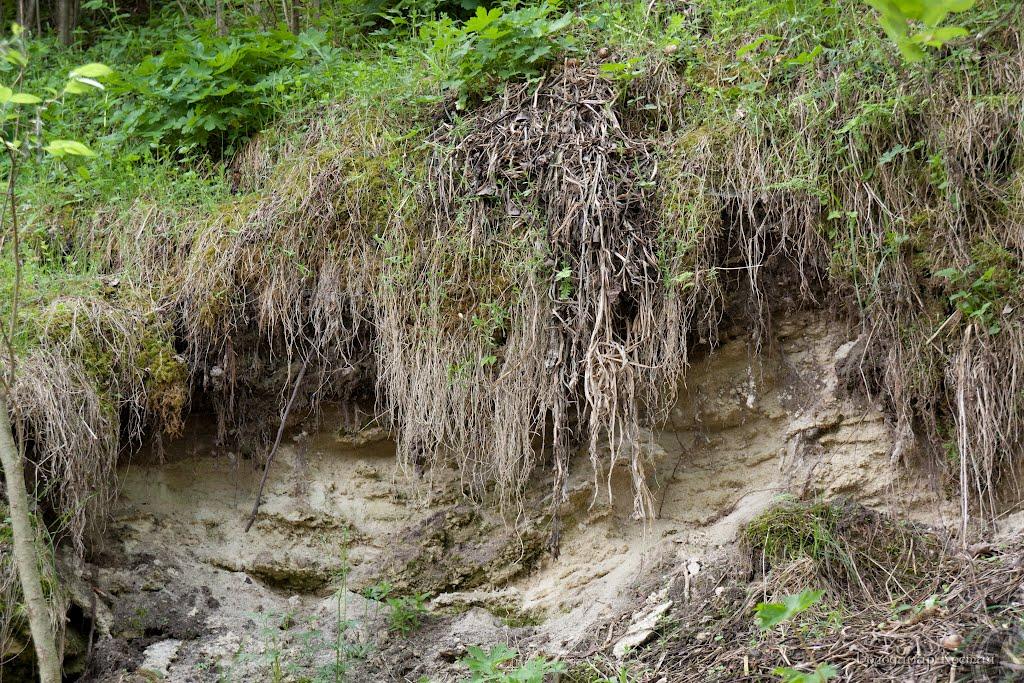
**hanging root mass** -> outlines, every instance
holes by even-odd
[[[513,504],[541,456],[551,457],[555,472],[555,510],[564,497],[569,458],[582,447],[589,451],[595,478],[609,476],[616,463],[627,466],[633,480],[636,517],[652,516],[639,427],[666,407],[686,361],[686,339],[694,312],[693,281],[672,282],[672,256],[663,251],[667,228],[658,221],[658,165],[651,140],[627,133],[613,85],[595,69],[570,67],[534,84],[510,85],[497,101],[434,131],[420,221],[395,226],[384,242],[397,253],[384,268],[386,285],[375,293],[379,347],[380,391],[397,424],[399,451],[406,462],[421,467],[437,456],[455,457],[472,488],[481,493],[493,483],[503,504]]]

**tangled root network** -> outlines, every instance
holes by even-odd
[[[645,480],[639,425],[664,407],[687,356],[685,342],[695,296],[681,297],[667,277],[657,195],[658,165],[647,140],[629,135],[617,112],[614,86],[594,69],[571,67],[539,83],[509,86],[500,100],[434,132],[421,224],[400,226],[386,241],[399,251],[383,281],[392,283],[376,293],[380,344],[380,390],[397,420],[399,449],[406,462],[422,468],[425,458],[453,454],[477,491],[494,481],[502,503],[513,503],[541,454],[552,456],[555,467],[555,510],[564,497],[569,456],[585,444],[593,463],[595,482],[619,462],[627,464],[633,480],[637,517],[654,513]]]

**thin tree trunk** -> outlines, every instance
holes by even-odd
[[[38,25],[37,16],[37,0],[19,0],[18,7],[18,23],[25,29],[31,32],[34,28],[33,24]]]
[[[15,382],[16,353],[14,347],[22,273],[17,206],[17,199],[15,191],[19,160],[16,152],[8,147],[9,166],[4,210],[0,217],[1,223],[9,208],[12,240],[11,246],[15,267],[14,285],[11,300],[11,318],[9,331],[4,335],[8,354],[6,373],[0,376],[0,467],[3,471],[7,491],[14,559],[28,615],[30,633],[37,656],[41,683],[61,683],[61,661],[54,632],[47,615],[47,604],[43,592],[35,545],[36,537],[32,526],[22,458],[15,441],[8,411],[9,393]],[[19,140],[20,119],[16,119],[12,139]],[[24,67],[15,82],[20,81],[24,74]]]
[[[14,557],[28,614],[29,626],[38,662],[41,683],[61,683],[61,665],[49,619],[47,605],[43,592],[35,545],[35,535],[30,519],[28,498],[21,455],[15,443],[8,412],[6,391],[0,389],[0,459],[6,484],[12,530]]]
[[[216,25],[219,36],[227,36],[227,27],[225,22],[224,7],[224,0],[216,0],[216,5],[215,9],[216,17]]]
[[[56,10],[56,22],[58,37],[61,43],[66,46],[71,45],[72,39],[74,13],[72,4],[72,0],[58,0]]]

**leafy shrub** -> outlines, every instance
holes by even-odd
[[[558,56],[574,48],[575,40],[568,30],[574,19],[572,12],[561,13],[559,0],[546,0],[542,3],[506,12],[500,6],[487,10],[484,6],[477,7],[475,15],[458,28],[449,18],[425,25],[420,35],[432,40],[435,58],[449,58],[453,64],[452,78],[444,84],[459,91],[459,106],[464,108],[468,99],[491,91],[497,83],[513,79],[535,77]]]
[[[467,649],[468,654],[460,661],[470,669],[469,683],[541,683],[548,674],[560,673],[566,670],[561,662],[556,662],[540,657],[530,659],[517,668],[509,665],[519,654],[501,643],[486,651],[479,647],[471,646]]]
[[[134,103],[122,109],[117,121],[127,135],[137,136],[156,146],[183,152],[220,145],[227,150],[237,140],[258,130],[267,124],[275,112],[274,104],[282,94],[301,83],[300,68],[309,68],[304,62],[324,49],[322,36],[313,32],[296,36],[284,30],[264,31],[245,27],[227,36],[219,36],[208,26],[194,33],[181,36],[162,52],[147,58],[130,74],[125,77],[122,87],[137,96]]]
[[[806,590],[798,594],[785,596],[782,602],[774,603],[760,603],[756,606],[755,610],[760,628],[767,630],[788,621],[817,603],[821,598],[824,592],[819,590]]]
[[[383,23],[400,26],[423,19],[429,19],[441,16],[446,16],[456,19],[465,19],[484,3],[480,0],[357,0],[347,8],[352,15],[358,18],[358,22],[367,28]]]
[[[917,61],[923,58],[925,54],[924,47],[940,47],[950,40],[967,35],[967,30],[960,26],[940,26],[950,13],[959,13],[972,9],[976,0],[866,0],[867,3],[879,12],[879,21],[888,36],[896,43],[904,57],[909,61]]]
[[[387,603],[390,609],[388,617],[388,626],[391,631],[397,632],[404,636],[418,628],[426,611],[425,603],[427,598],[426,594],[415,594],[396,598],[387,598]]]

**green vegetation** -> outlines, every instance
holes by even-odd
[[[26,86],[58,95],[74,63],[104,62],[113,70],[80,77],[107,84],[104,95],[38,111],[53,140],[79,140],[98,157],[64,157],[55,166],[25,158],[24,306],[19,346],[26,355],[51,330],[78,333],[65,359],[80,365],[108,418],[89,427],[110,433],[112,409],[130,399],[141,421],[174,426],[195,381],[224,359],[232,329],[231,352],[278,359],[306,339],[328,365],[341,364],[377,330],[374,348],[382,398],[400,423],[413,425],[400,436],[401,452],[467,449],[475,491],[483,496],[496,478],[509,504],[531,468],[530,439],[545,413],[560,423],[579,401],[596,442],[657,415],[671,397],[664,387],[685,368],[688,339],[714,339],[724,293],[738,287],[737,268],[754,267],[755,330],[768,312],[773,274],[793,269],[806,298],[826,285],[858,305],[873,345],[864,375],[904,427],[916,423],[923,443],[943,443],[926,425],[952,421],[963,435],[994,426],[1004,440],[967,453],[985,489],[983,472],[1016,437],[1020,392],[1009,392],[990,425],[971,412],[952,416],[945,400],[982,356],[1008,359],[1019,338],[1011,319],[1021,292],[1011,226],[1022,205],[1016,120],[1022,98],[999,65],[1013,62],[1014,3],[898,6],[910,40],[928,46],[915,21],[942,27],[954,15],[961,30],[908,64],[859,3],[703,0],[684,11],[638,4],[328,3],[296,33],[229,4],[222,25],[168,8],[147,17],[88,15],[69,50],[43,35],[31,41]],[[633,195],[623,206],[558,204],[576,185],[526,162],[564,153],[576,115],[557,106],[553,84],[578,91],[586,81],[593,108],[609,118],[588,133],[608,136],[609,183],[627,183]],[[607,225],[644,225],[636,236],[608,235],[656,263],[604,284],[571,235],[550,231],[551,221],[593,221],[598,206]],[[615,329],[589,352],[555,364],[567,388],[556,397],[542,393],[546,345],[526,323],[553,304],[569,338],[586,339],[608,293],[618,291]],[[560,129],[537,129],[539,147],[519,150],[502,137],[531,124],[525,108],[534,103],[564,118]],[[143,347],[111,354],[114,331],[67,324],[70,301],[79,310],[120,316],[116,330]],[[570,378],[619,346],[633,350],[629,382],[605,365],[586,390]],[[513,403],[493,407],[498,378],[522,383]],[[438,402],[420,402],[417,389],[444,386]],[[116,369],[120,361],[137,369],[141,388]],[[466,107],[437,120],[451,97]],[[11,274],[10,244],[5,244],[0,273]],[[1007,373],[992,364],[978,369],[985,378]],[[967,365],[946,374],[962,347]],[[235,345],[255,332],[267,345]],[[424,240],[423,225],[432,225],[437,239]]]
[[[407,636],[412,632],[420,627],[424,616],[427,612],[425,604],[428,596],[424,594],[414,594],[412,595],[386,598],[386,602],[389,609],[388,618],[388,629],[403,636]]]
[[[111,128],[126,140],[142,140],[157,148],[185,154],[197,148],[216,151],[221,155],[233,153],[237,142],[262,128],[300,93],[305,82],[318,77],[317,69],[320,62],[331,59],[332,48],[323,35],[314,33],[295,36],[283,29],[267,32],[256,26],[236,30],[224,37],[206,32],[185,33],[122,77],[119,88],[125,95],[131,96],[112,119]]]
[[[959,38],[967,35],[967,30],[960,26],[941,26],[948,14],[967,11],[974,6],[976,0],[866,0],[869,4],[879,12],[881,25],[889,36],[896,42],[904,56],[909,60],[916,61],[923,59],[925,55],[924,47],[939,48],[952,39]],[[920,30],[910,31],[917,25],[921,25]]]
[[[573,12],[562,12],[559,0],[545,0],[535,5],[508,11],[499,6],[488,10],[482,5],[477,6],[475,14],[460,26],[451,21],[428,24],[422,29],[424,35],[433,39],[430,49],[433,61],[450,60],[454,66],[452,76],[444,82],[444,86],[453,88],[460,93],[460,106],[464,108],[470,95],[491,95],[498,84],[511,80],[538,77],[552,60],[570,51],[575,42],[568,29],[574,19]]]
[[[634,483],[637,516],[653,514],[639,430],[666,414],[695,343],[715,344],[721,319],[744,320],[762,344],[777,306],[824,304],[858,318],[866,344],[850,384],[862,384],[893,417],[903,451],[932,454],[973,515],[994,514],[996,489],[1019,470],[1014,455],[1024,443],[1023,337],[1020,222],[1024,214],[1023,93],[1019,79],[1021,7],[1016,1],[696,0],[690,3],[339,1],[252,11],[249,3],[173,3],[149,13],[89,2],[73,31],[31,36],[24,75],[10,59],[0,65],[2,112],[32,109],[34,152],[18,149],[20,244],[0,238],[0,315],[10,318],[15,266],[23,272],[14,346],[20,359],[11,413],[27,434],[53,526],[67,519],[67,536],[81,553],[103,519],[116,458],[148,430],[175,432],[195,392],[233,429],[264,420],[238,403],[239,397],[277,397],[299,363],[310,362],[310,402],[347,396],[349,370],[370,364],[382,415],[389,416],[401,458],[417,472],[445,460],[459,466],[469,494],[516,514],[522,492],[541,461],[553,459],[552,529],[556,529],[569,458],[583,444],[596,467],[626,466]],[[774,563],[805,555],[850,588],[875,592],[914,574],[901,545],[861,547],[825,507],[803,519],[786,509],[752,527],[747,540]],[[392,604],[399,632],[416,627],[423,601]],[[900,571],[887,578],[867,561],[881,552]],[[68,98],[85,87],[97,96]]]
[[[791,621],[800,614],[816,604],[822,597],[824,591],[806,590],[798,594],[784,596],[781,602],[759,603],[755,609],[759,627],[763,630],[771,629]],[[792,667],[777,667],[772,672],[785,683],[824,683],[839,674],[836,668],[827,664],[817,664],[811,672],[804,672]]]
[[[540,657],[531,658],[518,666],[513,665],[519,654],[504,645],[500,644],[485,650],[476,646],[470,646],[466,657],[460,661],[469,669],[470,673],[467,683],[543,683],[547,675],[563,672],[565,668],[563,664]]]

